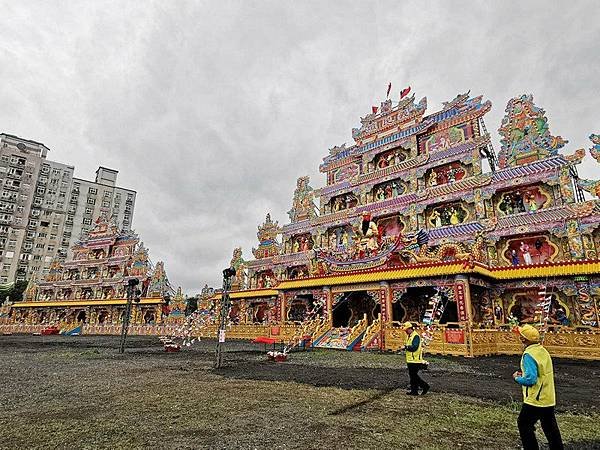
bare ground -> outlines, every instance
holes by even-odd
[[[430,356],[431,369],[424,375],[433,387],[431,393],[423,397],[406,397],[407,373],[400,355],[319,351],[293,353],[287,363],[266,362],[264,347],[240,342],[228,342],[224,369],[213,370],[214,342],[204,341],[177,353],[165,353],[156,337],[130,337],[125,355],[117,354],[118,337],[21,336],[0,336],[0,411],[0,448],[330,448],[520,448],[515,424],[521,393],[510,377],[519,364],[517,357],[491,357],[471,359]],[[600,448],[600,396],[600,363],[555,360],[559,423],[568,448]]]

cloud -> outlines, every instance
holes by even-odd
[[[119,169],[119,184],[138,191],[134,225],[155,260],[164,260],[171,280],[188,292],[198,291],[205,283],[219,286],[221,269],[228,264],[233,248],[241,244],[248,259],[256,241],[256,228],[267,212],[285,224],[297,176],[309,174],[315,188],[325,183],[317,168],[329,147],[351,141],[350,130],[383,96],[390,80],[395,94],[408,84],[418,96],[427,96],[430,113],[461,91],[482,94],[494,104],[485,121],[499,150],[497,130],[509,97],[532,92],[537,103],[546,109],[552,132],[570,140],[567,151],[590,146],[586,136],[598,130],[600,63],[595,47],[600,40],[599,11],[594,2],[400,2],[183,2],[32,2],[5,2],[0,23],[0,117],[3,131],[45,143],[51,148],[50,159],[75,165],[77,177],[90,178],[99,164]],[[592,178],[597,170],[589,156],[579,170],[582,177]]]

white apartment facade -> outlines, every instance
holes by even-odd
[[[46,159],[49,149],[42,144],[7,134],[0,134],[0,282],[29,279],[35,273],[39,278],[45,274],[54,258],[64,259],[75,242],[92,227],[93,221],[102,214],[112,217],[123,230],[131,230],[136,191],[116,186],[118,171],[102,167],[97,170],[95,182],[74,178],[74,167]]]

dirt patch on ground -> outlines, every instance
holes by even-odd
[[[118,337],[14,336],[0,336],[0,410],[0,448],[80,447],[169,448],[443,448],[519,448],[515,424],[521,398],[519,387],[510,379],[520,360],[515,357],[460,358],[431,356],[431,369],[424,374],[432,386],[431,396],[408,398],[403,394],[408,380],[402,355],[318,350],[291,354],[287,363],[268,362],[263,347],[239,341],[227,342],[224,368],[213,370],[215,342],[203,341],[174,354],[165,353],[157,337],[129,337],[125,355],[118,354]],[[600,448],[598,427],[600,363],[555,360],[561,429],[569,448]]]

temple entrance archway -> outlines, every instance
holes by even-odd
[[[341,299],[334,305],[332,313],[333,327],[354,327],[366,314],[368,323],[371,324],[377,317],[380,311],[380,304],[374,300],[372,295],[365,291],[346,292]]]

